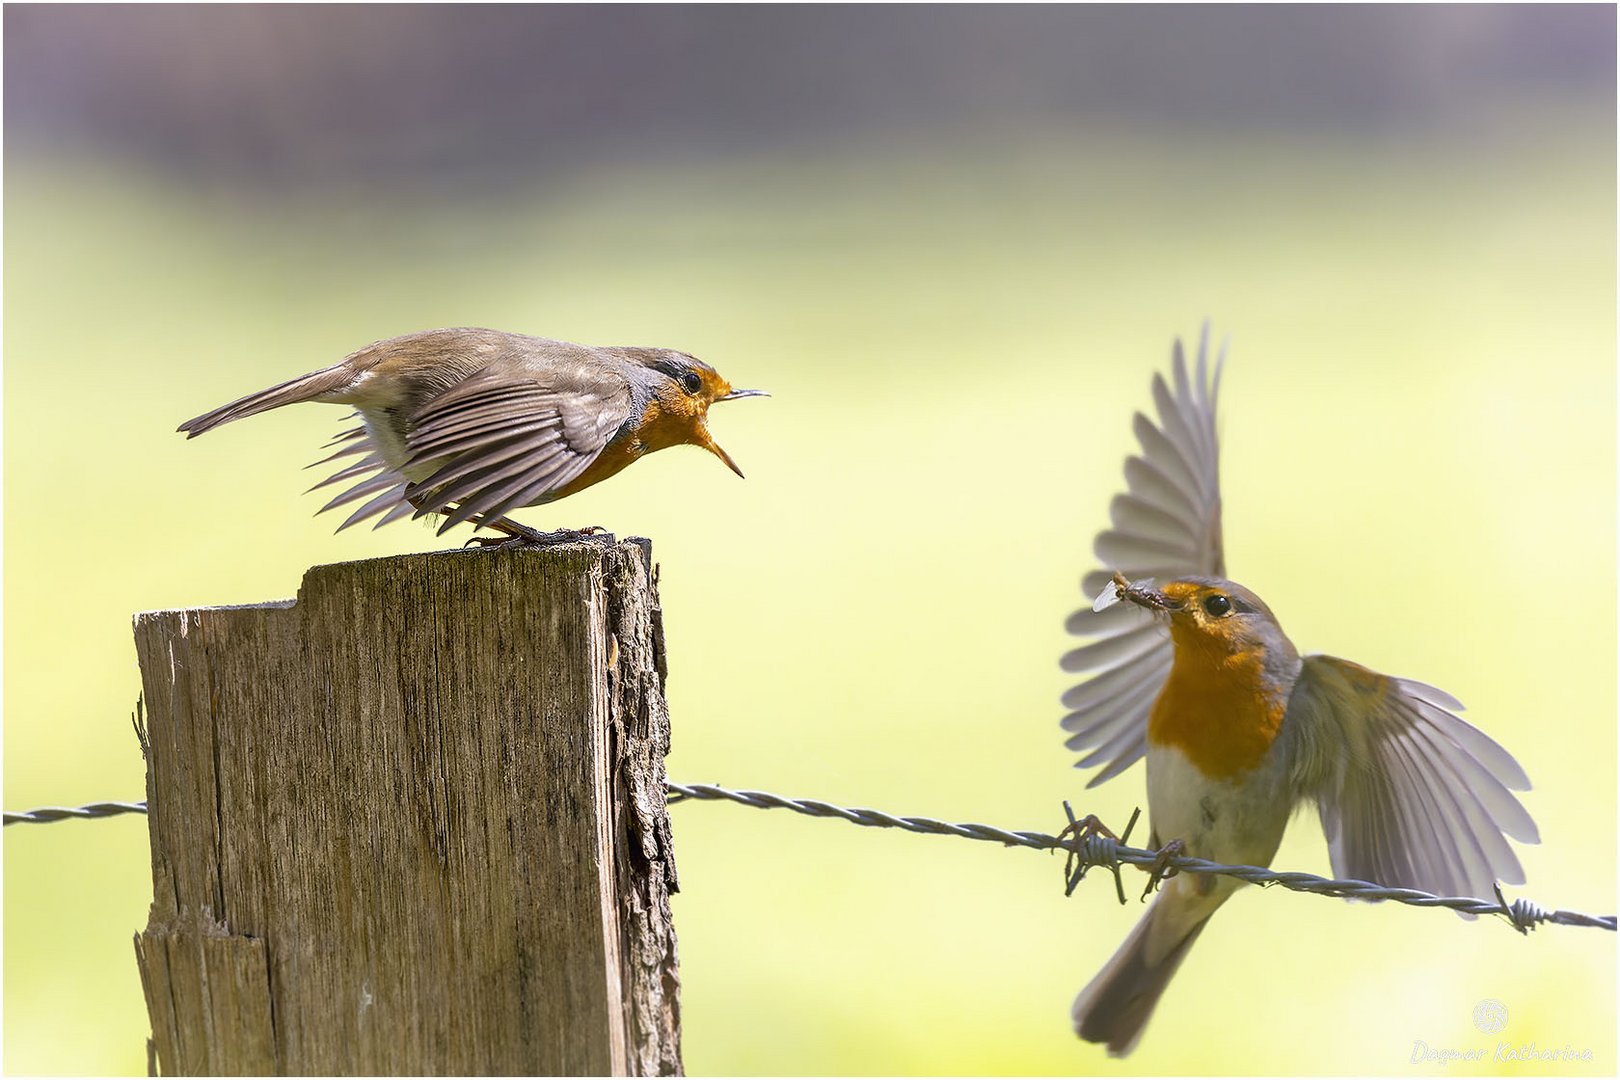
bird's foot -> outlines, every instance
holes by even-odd
[[[1172,858],[1185,854],[1185,846],[1183,840],[1175,839],[1165,844],[1157,851],[1154,861],[1148,867],[1149,881],[1142,895],[1144,901],[1159,887],[1162,882],[1176,875],[1178,871],[1171,863]]]
[[[1095,863],[1087,861],[1084,853],[1089,842],[1100,836],[1120,844],[1126,843],[1140,815],[1140,808],[1134,811],[1122,835],[1117,835],[1093,814],[1077,819],[1066,800],[1064,806],[1068,822],[1056,837],[1057,842],[1068,852],[1065,867],[1065,896],[1071,895],[1093,865],[1105,865],[1113,873],[1120,902],[1124,903],[1125,899],[1117,861]],[[1073,844],[1064,843],[1071,835]]]
[[[507,519],[502,519],[499,524],[489,523],[490,527],[499,527],[507,535],[497,536],[472,536],[464,546],[476,544],[484,548],[510,545],[525,547],[546,547],[575,542],[605,533],[605,529],[600,526],[589,526],[579,529],[561,529],[548,532],[539,531]]]

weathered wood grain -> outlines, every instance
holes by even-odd
[[[648,544],[587,542],[544,549],[445,552],[312,568],[294,602],[141,614],[134,627],[149,716],[148,792],[155,892],[150,919],[136,946],[160,1064],[166,1074],[679,1074],[678,966],[667,895],[677,887],[665,804],[663,759],[669,745],[660,618]]]

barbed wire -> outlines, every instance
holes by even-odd
[[[1120,900],[1126,900],[1118,872],[1122,866],[1138,866],[1150,870],[1149,891],[1162,876],[1182,872],[1228,876],[1264,887],[1279,886],[1290,891],[1371,901],[1388,900],[1415,907],[1442,908],[1467,914],[1503,917],[1522,934],[1542,923],[1616,930],[1616,916],[1596,916],[1560,909],[1549,910],[1525,898],[1509,902],[1497,886],[1494,900],[1445,896],[1351,879],[1331,879],[1300,872],[1278,871],[1263,867],[1223,864],[1179,853],[1173,845],[1159,851],[1131,847],[1126,843],[1140,811],[1118,838],[1093,817],[1076,819],[1070,811],[1068,826],[1058,835],[971,823],[953,823],[920,816],[898,816],[867,808],[851,808],[811,799],[793,799],[761,791],[729,789],[711,784],[687,784],[665,781],[669,801],[728,801],[759,809],[783,809],[811,817],[839,819],[862,827],[891,828],[922,834],[950,836],[1036,850],[1063,850],[1069,857],[1066,876],[1070,893],[1090,869],[1101,867],[1113,873]],[[64,820],[101,818],[148,811],[145,802],[101,802],[73,808],[51,807],[4,813],[4,824],[46,824]]]
[[[1616,916],[1594,916],[1567,910],[1548,910],[1528,900],[1507,901],[1498,887],[1495,900],[1441,896],[1413,889],[1397,888],[1351,879],[1330,879],[1299,872],[1276,871],[1262,867],[1222,864],[1186,855],[1129,847],[1123,841],[1098,830],[1101,825],[1093,818],[1071,820],[1063,835],[1003,829],[978,823],[951,823],[924,817],[901,817],[870,809],[843,807],[817,800],[791,799],[765,792],[727,789],[716,785],[665,782],[673,802],[688,799],[730,801],[761,809],[785,809],[812,817],[837,818],[859,826],[900,829],[921,834],[945,835],[1041,850],[1063,850],[1071,856],[1070,892],[1088,868],[1102,867],[1115,873],[1122,864],[1146,867],[1161,875],[1165,870],[1230,876],[1260,886],[1280,886],[1291,891],[1365,900],[1389,900],[1417,907],[1439,907],[1468,914],[1502,916],[1523,934],[1542,922],[1616,931]]]

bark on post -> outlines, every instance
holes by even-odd
[[[663,758],[669,748],[660,613],[645,540],[415,555],[312,568],[293,602],[140,614],[134,625],[150,726],[147,786],[155,894],[148,927],[135,941],[159,1062],[164,1074],[670,1074],[679,1072],[678,970],[668,896],[676,887],[665,801]]]

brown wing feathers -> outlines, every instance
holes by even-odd
[[[537,383],[475,378],[428,402],[414,418],[409,440],[413,464],[433,471],[406,492],[417,505],[416,515],[445,511],[451,504],[440,533],[475,516],[496,518],[515,508],[544,501],[547,495],[560,490],[590,467],[606,444],[608,435],[629,413],[629,392],[623,380],[595,376],[566,389]],[[596,427],[569,423],[569,416],[582,408],[598,420]]]
[[[1215,408],[1220,362],[1211,371],[1206,327],[1192,374],[1179,341],[1172,352],[1172,383],[1156,374],[1152,389],[1158,424],[1139,412],[1132,423],[1142,451],[1126,460],[1127,491],[1111,501],[1111,528],[1098,535],[1094,551],[1103,567],[1086,574],[1081,586],[1089,598],[1104,589],[1116,569],[1133,578],[1171,579],[1189,575],[1212,575],[1222,573]],[[1087,783],[1093,787],[1129,767],[1145,753],[1147,712],[1170,670],[1173,650],[1166,631],[1137,607],[1119,605],[1097,612],[1088,607],[1074,613],[1068,623],[1069,632],[1092,640],[1063,657],[1064,671],[1093,673],[1091,679],[1068,690],[1062,702],[1071,711],[1062,721],[1068,749],[1089,752],[1077,763],[1081,767],[1106,766]]]
[[[1312,726],[1324,744],[1343,748],[1347,764],[1336,770],[1325,761],[1308,759],[1299,781],[1300,794],[1316,798],[1336,875],[1454,895],[1485,896],[1494,882],[1522,883],[1522,867],[1505,837],[1532,844],[1539,839],[1535,824],[1511,790],[1529,788],[1528,778],[1504,748],[1452,712],[1462,707],[1453,698],[1426,684],[1381,675],[1347,661],[1319,654],[1306,657],[1289,707],[1299,726]]]

